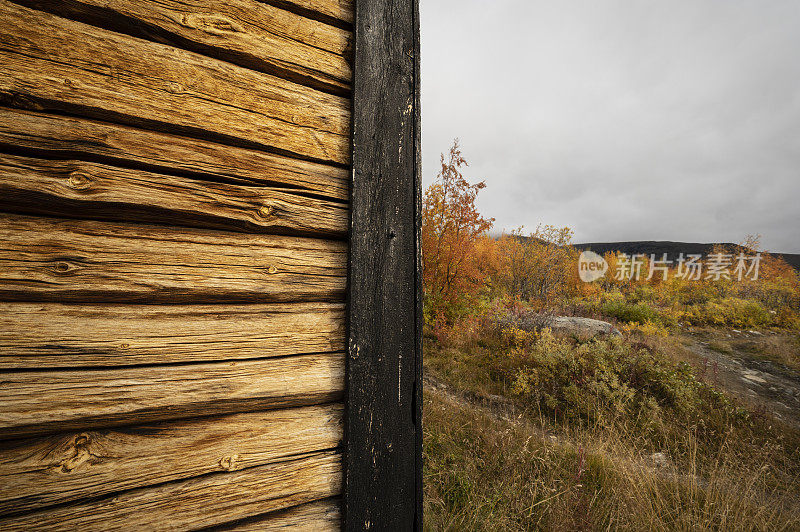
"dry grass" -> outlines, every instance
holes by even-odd
[[[730,462],[724,451],[712,467],[701,470],[696,460],[690,458],[688,471],[680,471],[672,464],[655,466],[636,445],[635,438],[617,437],[584,429],[562,431],[556,439],[544,435],[540,425],[524,418],[510,421],[500,419],[481,409],[450,400],[438,392],[427,392],[425,396],[425,529],[433,530],[800,530],[800,509],[795,498],[769,480],[767,456],[762,453],[752,456],[745,465]]]
[[[545,409],[535,394],[515,395],[508,370],[521,363],[541,373],[555,358],[537,355],[536,339],[513,337],[513,348],[487,333],[443,344],[428,336],[424,342],[425,372],[466,397],[478,398],[501,394],[514,404],[517,415],[508,421],[474,402],[456,401],[440,390],[426,390],[424,403],[425,461],[425,527],[433,530],[800,530],[800,434],[762,415],[730,414],[742,410],[735,400],[723,400],[724,408],[714,408],[716,394],[704,383],[697,394],[682,397],[698,407],[687,418],[651,390],[654,384],[682,388],[687,378],[664,373],[666,380],[651,381],[636,393],[651,395],[659,404],[644,431],[640,414],[633,410],[621,414],[605,405],[586,417],[568,417]],[[648,336],[634,331],[623,340],[631,353],[648,352],[657,368],[690,360],[681,337],[660,335]],[[576,344],[574,349],[552,357],[582,356],[591,345]],[[559,343],[556,350],[570,349]],[[564,380],[565,387],[577,384]]]

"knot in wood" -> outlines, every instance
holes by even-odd
[[[52,270],[57,274],[68,274],[72,272],[77,269],[74,265],[66,261],[61,260],[55,262],[52,267]]]
[[[238,32],[242,31],[241,27],[232,20],[222,15],[206,14],[200,14],[189,13],[181,15],[180,24],[186,27],[203,31],[210,34],[221,35]]]
[[[166,90],[171,93],[175,94],[179,94],[184,92],[184,86],[177,82],[171,82],[167,84]]]
[[[268,269],[268,273],[273,274],[277,273],[278,270],[276,266],[274,265],[270,265]]]
[[[257,212],[260,217],[263,218],[270,218],[274,213],[274,209],[272,206],[268,205],[264,205],[259,208]]]
[[[238,468],[239,454],[234,454],[229,456],[226,456],[220,459],[219,464],[222,468],[228,471],[233,471]]]
[[[71,172],[68,178],[68,184],[70,188],[81,191],[89,189],[92,185],[92,181],[89,175],[80,171]]]
[[[56,466],[59,472],[66,473],[70,473],[84,463],[90,462],[96,458],[89,449],[92,442],[91,435],[83,433],[76,436],[67,446],[65,450],[67,457]]]

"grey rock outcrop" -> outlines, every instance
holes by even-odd
[[[551,320],[550,329],[557,335],[575,337],[579,339],[584,340],[599,336],[617,336],[621,335],[620,331],[609,322],[588,318],[581,317],[559,316],[554,316]]]
[[[526,331],[541,330],[548,327],[555,335],[575,338],[584,341],[596,337],[621,335],[620,331],[609,322],[589,318],[569,316],[556,316],[545,314],[528,313],[521,316],[512,317],[508,316],[500,320],[500,326],[513,326]]]

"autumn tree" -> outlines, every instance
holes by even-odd
[[[739,253],[749,257],[759,254],[760,258],[757,271],[757,280],[752,279],[756,276],[754,272],[744,276],[742,281],[738,283],[740,296],[758,299],[770,307],[779,309],[794,308],[800,307],[800,273],[785,261],[781,256],[772,254],[762,249],[761,244],[761,234],[747,236],[744,241],[730,251],[733,255],[733,261],[737,260]]]
[[[527,300],[536,299],[544,303],[560,295],[565,295],[575,284],[574,277],[577,254],[571,243],[573,231],[567,227],[560,228],[552,225],[539,225],[535,232],[525,235],[522,227],[503,235],[499,243],[501,260],[498,276],[501,283],[505,285],[510,295],[517,298]]]
[[[448,158],[441,154],[441,168],[435,181],[426,189],[423,201],[422,225],[423,280],[424,292],[429,304],[445,309],[461,298],[475,293],[481,283],[481,276],[473,259],[473,253],[480,239],[492,226],[494,219],[481,216],[475,205],[477,194],[486,186],[484,181],[471,184],[463,177],[462,168],[467,166],[456,139],[449,151]]]
[[[502,288],[495,282],[499,270],[502,264],[502,259],[497,240],[487,233],[479,237],[474,246],[473,251],[472,266],[474,270],[474,274],[475,282],[480,285],[486,295],[490,297],[498,295],[498,290]]]

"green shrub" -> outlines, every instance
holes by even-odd
[[[634,287],[632,291],[628,294],[628,298],[632,303],[649,302],[655,302],[658,298],[658,294],[655,287],[648,285],[640,285]]]
[[[701,304],[691,305],[685,309],[684,320],[694,325],[715,325],[745,328],[772,325],[775,320],[774,316],[759,302],[751,299],[743,299],[731,297],[718,300],[714,300]]]
[[[646,303],[630,303],[625,301],[612,300],[601,303],[599,310],[602,314],[624,322],[630,322],[642,324],[649,322],[664,324],[664,320],[661,314],[653,307]]]
[[[652,428],[666,415],[682,422],[707,416],[708,412],[723,412],[734,414],[735,410],[724,397],[707,384],[697,379],[691,367],[683,362],[675,364],[662,355],[643,346],[637,347],[618,338],[599,340],[577,345],[554,337],[546,329],[529,349],[507,354],[515,360],[508,362],[505,369],[513,393],[526,399],[526,403],[552,415],[589,420],[593,423],[610,426],[619,421],[626,423],[632,421]]]

